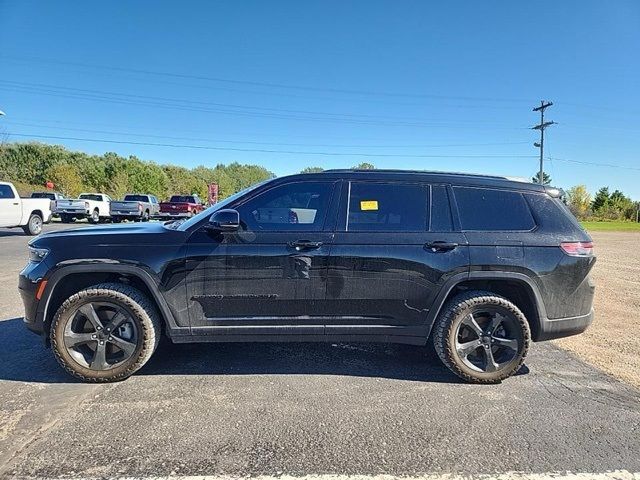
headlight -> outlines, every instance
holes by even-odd
[[[42,261],[46,256],[49,252],[49,250],[44,248],[37,248],[29,246],[29,261],[31,262],[38,263]]]

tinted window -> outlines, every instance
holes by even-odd
[[[196,201],[196,197],[192,196],[180,195],[175,195],[170,198],[170,203],[199,203]]]
[[[97,202],[103,201],[103,199],[101,195],[91,194],[82,194],[77,198],[86,200],[99,201]]]
[[[448,232],[453,230],[453,226],[448,191],[446,187],[441,185],[431,186],[432,191],[431,208],[431,214],[430,231],[437,232]]]
[[[31,198],[44,198],[53,200],[55,199],[55,195],[54,193],[44,192],[35,192],[31,194]]]
[[[332,189],[332,182],[303,182],[278,186],[251,199],[238,208],[241,220],[249,230],[274,231],[320,231],[323,227]]]
[[[4,198],[5,199],[10,198],[14,198],[15,196],[12,189],[9,185],[2,185],[4,184],[0,185],[0,199]]]
[[[428,186],[413,184],[352,182],[350,188],[350,194],[346,227],[348,231],[402,231],[409,232],[426,231],[428,215]]]
[[[529,208],[522,194],[518,192],[511,191],[480,188],[454,187],[455,196],[459,211],[462,228],[464,230],[487,231],[527,231],[533,229],[535,224]]]
[[[124,200],[125,201],[149,202],[149,197],[145,195],[125,195]]]

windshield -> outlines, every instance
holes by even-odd
[[[166,227],[183,231],[200,222],[203,218],[207,218],[214,212],[225,207],[237,199],[256,188],[257,188],[267,183],[272,180],[269,179],[253,185],[242,190],[213,205],[199,213],[199,214],[185,221],[176,221],[165,224]]]

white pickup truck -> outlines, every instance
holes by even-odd
[[[60,216],[63,223],[70,223],[78,219],[87,218],[90,223],[97,223],[101,220],[110,218],[110,207],[111,199],[108,195],[99,193],[81,193],[77,199],[67,199],[57,200],[55,203],[54,213]]]
[[[42,230],[43,223],[49,223],[52,217],[51,200],[44,198],[21,198],[18,193],[13,184],[6,182],[0,182],[0,227],[22,227],[25,233],[29,235],[38,235]]]

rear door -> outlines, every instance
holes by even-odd
[[[338,224],[328,265],[327,302],[330,318],[326,330],[328,334],[354,335],[365,334],[424,336],[426,318],[434,298],[447,278],[468,270],[468,251],[463,233],[454,230],[449,200],[450,190],[446,185],[433,185],[418,182],[378,181],[357,181],[345,182],[338,218]]]

